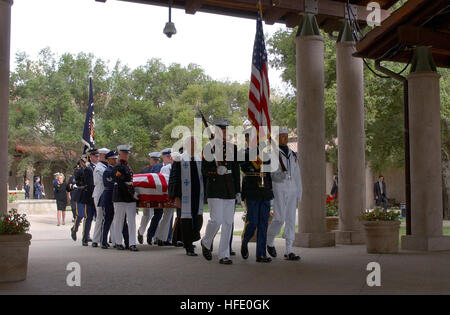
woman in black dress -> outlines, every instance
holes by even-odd
[[[57,226],[61,225],[60,224],[61,218],[62,216],[62,225],[65,225],[65,212],[67,204],[68,196],[68,188],[67,184],[64,180],[64,175],[61,174],[57,177],[58,181],[55,186],[55,196],[57,207]]]

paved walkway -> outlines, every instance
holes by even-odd
[[[216,237],[214,259],[209,263],[202,257],[186,257],[183,249],[142,245],[138,246],[141,251],[137,253],[127,251],[105,250],[81,246],[80,242],[74,242],[69,239],[69,225],[56,227],[53,217],[39,216],[30,216],[33,238],[30,249],[28,278],[25,282],[0,284],[0,294],[240,294],[244,295],[275,294],[450,294],[450,252],[433,253],[403,252],[393,255],[372,255],[365,253],[365,246],[338,246],[331,248],[307,249],[295,249],[302,257],[301,262],[288,262],[279,258],[268,264],[259,264],[254,261],[255,245],[250,243],[250,258],[246,261],[238,255],[233,260],[234,264],[230,266],[219,265],[216,255],[219,240]],[[381,266],[381,287],[367,287],[366,278],[369,272],[365,268],[369,262],[378,262]],[[69,262],[78,262],[81,266],[81,287],[67,287],[66,278],[69,272],[66,268]],[[284,247],[283,240],[279,239],[276,243],[279,253],[283,253]],[[239,250],[240,242],[237,236],[233,245],[235,250]]]

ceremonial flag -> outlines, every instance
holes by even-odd
[[[257,25],[253,51],[252,64],[248,108],[248,116],[253,125],[259,133],[259,127],[266,126],[269,134],[271,130],[270,107],[270,92],[268,76],[268,61],[263,30],[262,20],[260,15],[257,16]]]
[[[95,142],[95,137],[94,127],[95,129],[94,110],[93,92],[92,83],[92,74],[89,78],[89,103],[87,111],[86,116],[83,133],[82,142],[84,144],[83,155],[88,150],[92,148],[94,148]]]

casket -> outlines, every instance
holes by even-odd
[[[138,204],[138,208],[174,208],[175,206],[174,201],[168,198],[168,178],[161,174],[157,173],[149,173],[147,174],[137,174],[133,175],[133,185],[137,194],[139,199]]]

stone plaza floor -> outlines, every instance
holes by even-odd
[[[233,248],[239,254],[233,258],[233,265],[229,266],[220,265],[217,260],[218,236],[215,241],[213,261],[208,262],[200,255],[196,257],[186,257],[184,250],[179,248],[138,245],[140,252],[119,251],[88,247],[82,247],[80,241],[74,242],[70,239],[70,224],[56,228],[54,216],[29,216],[32,226],[31,232],[33,236],[29,257],[28,277],[26,281],[14,283],[0,283],[0,294],[195,294],[221,294],[244,295],[281,294],[450,294],[450,252],[423,253],[402,251],[392,255],[379,255],[367,254],[364,246],[340,246],[314,249],[298,248],[294,249],[302,256],[301,262],[291,262],[278,258],[269,264],[260,264],[255,262],[255,243],[249,244],[250,258],[246,261],[240,257],[240,237],[234,236]],[[368,262],[378,262],[381,267],[381,287],[369,287],[366,282],[366,278],[369,273],[366,269]],[[69,273],[66,269],[69,262],[78,262],[81,267],[81,287],[69,287],[66,282],[66,278]],[[284,244],[283,239],[277,239],[278,254],[283,254]],[[201,254],[201,249],[197,247],[197,253]]]

